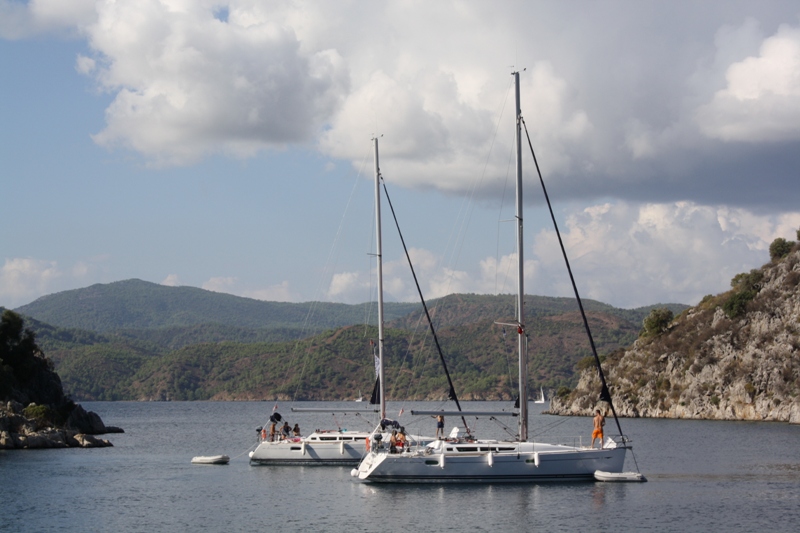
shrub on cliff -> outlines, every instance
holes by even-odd
[[[788,255],[791,251],[793,247],[794,243],[783,238],[776,238],[771,244],[769,248],[770,257],[773,261],[784,257]]]
[[[666,308],[658,308],[652,310],[648,316],[643,321],[643,328],[640,336],[650,337],[658,335],[666,331],[670,323],[674,317],[673,312]]]
[[[762,287],[763,271],[754,269],[747,273],[741,273],[736,275],[731,281],[731,285],[734,290],[723,303],[722,307],[728,317],[732,319],[740,316],[744,314],[747,308],[748,303],[754,299]]]

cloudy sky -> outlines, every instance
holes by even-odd
[[[706,294],[727,290],[731,277],[769,261],[768,246],[776,236],[794,240],[800,224],[800,6],[796,1],[544,2],[487,1],[37,0],[0,0],[0,305],[14,308],[49,293],[132,278],[170,285],[186,285],[267,300],[363,302],[374,296],[372,209],[372,136],[380,136],[381,169],[427,298],[455,292],[513,293],[513,256],[512,75],[520,70],[523,113],[583,296],[627,308],[663,302],[696,303]],[[525,269],[527,294],[569,296],[569,283],[529,157],[526,153]],[[414,301],[415,292],[384,203],[384,253],[387,300]]]

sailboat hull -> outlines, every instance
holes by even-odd
[[[456,451],[456,449],[481,448],[486,446],[452,446],[453,450],[442,453],[392,454],[371,452],[351,475],[362,481],[380,483],[519,483],[594,480],[595,471],[622,472],[626,448],[593,449],[553,445],[522,443],[522,447],[511,451]],[[502,449],[510,446],[499,446],[491,449]]]
[[[301,438],[296,438],[274,442],[262,441],[250,455],[250,464],[263,465],[355,465],[360,462],[366,451],[365,441],[369,434],[364,432],[350,432],[346,434],[330,433],[319,436],[315,434],[309,437]]]

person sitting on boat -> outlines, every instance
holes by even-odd
[[[600,449],[603,447],[603,440],[604,438],[603,427],[605,423],[605,419],[600,410],[596,410],[596,414],[593,420],[594,426],[592,437],[591,447],[594,448],[594,444],[595,440],[599,438]]]
[[[402,453],[407,443],[407,439],[403,428],[397,433],[396,442],[396,448]]]
[[[397,430],[393,430],[391,435],[390,438],[389,445],[390,443],[390,453],[397,453],[397,445],[398,441],[397,436]]]
[[[296,437],[300,437],[301,435],[301,431],[299,427],[299,423],[298,425],[297,422],[292,430],[294,436]]]
[[[288,423],[289,422],[284,422],[284,424],[281,429],[281,439],[285,439],[289,438],[291,433],[291,429]]]

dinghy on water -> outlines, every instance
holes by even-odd
[[[610,482],[646,482],[647,480],[643,474],[636,472],[621,472],[617,473],[613,472],[607,472],[598,470],[594,472],[594,476],[597,481]]]
[[[204,464],[209,465],[228,464],[230,460],[229,456],[225,455],[215,455],[213,456],[197,456],[192,458],[191,463],[194,464]]]

